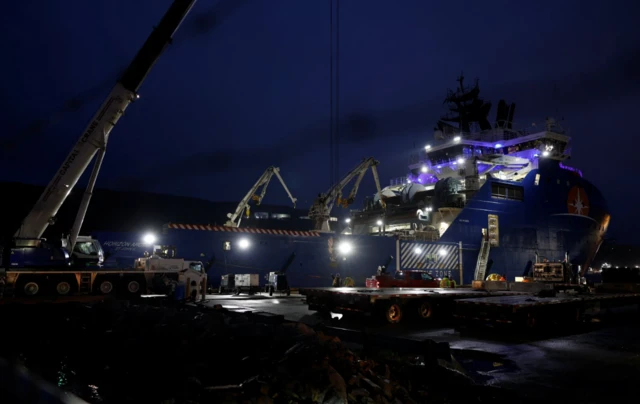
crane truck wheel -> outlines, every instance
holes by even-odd
[[[107,280],[105,280],[101,282],[99,286],[99,289],[102,294],[108,294],[112,292],[113,290],[113,283]]]
[[[30,281],[24,285],[23,290],[26,296],[35,296],[39,291],[39,286],[36,282]]]
[[[130,281],[127,285],[127,289],[129,293],[136,294],[140,291],[140,285],[137,281],[133,280],[135,281]]]
[[[68,295],[71,289],[71,284],[70,286],[69,282],[64,281],[60,281],[56,286],[56,292],[60,295]]]

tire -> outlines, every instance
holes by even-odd
[[[384,310],[384,316],[388,323],[395,324],[399,323],[402,319],[404,314],[402,306],[398,303],[393,302],[387,305]]]
[[[135,280],[134,280],[127,282],[127,291],[131,294],[137,295],[141,293],[140,292],[141,287],[139,282]]]
[[[58,295],[64,296],[69,294],[71,290],[71,285],[68,283],[70,282],[62,281],[56,285],[56,291]]]
[[[433,307],[431,303],[427,301],[421,303],[418,307],[418,317],[424,320],[429,319],[433,316]]]
[[[24,284],[23,289],[25,295],[30,296],[34,296],[38,294],[40,288],[39,286],[36,282],[32,281],[29,281]]]
[[[100,293],[105,295],[109,294],[114,291],[114,286],[112,282],[107,280],[103,280],[99,285],[99,291]]]

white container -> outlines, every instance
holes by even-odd
[[[235,274],[235,287],[259,287],[259,274]]]

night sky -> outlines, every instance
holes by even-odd
[[[567,163],[577,168],[606,195],[612,214],[610,235],[622,242],[640,243],[635,211],[640,192],[636,186],[640,144],[637,118],[640,92],[640,2],[605,0],[506,1],[342,0],[340,4],[339,104],[340,130],[337,171],[342,175],[364,157],[376,156],[383,187],[391,178],[406,175],[408,156],[430,142],[447,90],[456,86],[455,80],[462,70],[469,83],[479,77],[482,97],[493,102],[490,120],[494,119],[498,98],[517,103],[515,121],[522,127],[555,115],[573,135],[573,159]],[[141,100],[131,105],[112,133],[98,188],[137,189],[224,201],[239,200],[269,164],[279,166],[300,207],[309,207],[315,195],[330,185],[329,121],[330,106],[330,0],[199,0],[140,90]],[[5,4],[0,19],[3,61],[0,65],[2,93],[1,180],[47,184],[119,76],[170,5],[171,0],[66,0],[62,1],[24,0]],[[273,181],[264,203],[289,203],[284,190]],[[360,197],[375,191],[369,174],[360,189]]]

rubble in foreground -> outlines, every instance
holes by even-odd
[[[211,309],[175,305],[165,302],[130,304],[111,301],[93,305],[71,304],[1,307],[0,312],[6,324],[14,324],[13,329],[0,337],[6,359],[21,363],[34,373],[92,403],[391,403],[427,403],[520,402],[509,392],[475,384],[446,361],[429,361],[425,364],[405,356],[383,356],[380,352],[363,357],[350,350],[337,338],[324,335],[302,324],[277,321],[278,317],[246,315]]]

